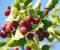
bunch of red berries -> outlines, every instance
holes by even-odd
[[[48,38],[49,37],[49,33],[43,30],[45,29],[42,28],[40,28],[34,33],[38,35],[39,41],[43,41],[45,39],[43,38]]]
[[[1,28],[3,30],[0,32],[0,36],[3,38],[6,38],[9,33],[11,33],[12,30],[17,28],[18,24],[18,22],[16,21],[11,22],[13,23],[8,24],[4,23],[6,24],[3,24]]]
[[[38,24],[40,20],[38,17],[33,18],[33,17],[29,15],[30,16],[27,16],[25,20],[22,19],[19,23],[20,27],[21,25],[20,31],[22,34],[26,34],[28,32],[32,31],[33,27],[32,22],[35,24]]]

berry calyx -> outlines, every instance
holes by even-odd
[[[32,16],[28,15],[30,16],[27,16],[25,21],[28,23],[31,23],[32,21]]]
[[[16,29],[18,26],[18,21],[13,21],[10,25]]]
[[[10,9],[8,9],[4,11],[4,15],[7,16],[9,16],[10,12]]]
[[[7,9],[11,9],[10,5],[9,7],[8,5]]]
[[[31,40],[33,40],[34,33],[33,35],[33,33],[29,33],[28,35],[27,33],[27,38]]]
[[[20,31],[23,35],[27,33],[27,28],[26,27],[22,27],[21,26]]]
[[[21,20],[19,23],[20,26],[26,26],[26,24],[25,20]]]
[[[31,48],[27,46],[26,49],[27,50],[31,50]]]
[[[34,17],[36,18],[33,18],[33,22],[34,24],[38,24],[40,20],[38,17]]]

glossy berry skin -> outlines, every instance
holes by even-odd
[[[28,32],[32,31],[33,28],[31,23],[27,23],[26,26]]]
[[[49,11],[46,7],[43,11],[45,15],[47,15]]]
[[[30,47],[26,47],[26,50],[31,50],[31,48]]]
[[[36,18],[33,18],[33,22],[34,24],[38,24],[40,20],[38,17],[34,17]]]
[[[0,34],[0,35],[2,38],[6,38],[8,33],[6,31],[2,31]]]
[[[43,34],[45,38],[48,38],[49,37],[49,33],[48,32],[44,32]]]
[[[20,31],[23,35],[27,33],[27,28],[26,27],[22,27],[21,26]]]
[[[39,41],[43,41],[44,40],[44,36],[38,36],[39,40]]]
[[[16,29],[18,26],[18,21],[13,21],[10,25]]]
[[[28,15],[30,16],[27,16],[25,20],[27,23],[31,23],[32,21],[32,16]]]
[[[28,39],[33,40],[34,33],[33,35],[33,33],[29,33],[27,36]]]
[[[2,30],[6,30],[6,28],[7,24],[3,24],[2,26]]]
[[[6,31],[10,31],[13,30],[12,26],[10,24],[6,26]]]
[[[13,50],[19,50],[18,47],[14,47]]]
[[[10,12],[10,9],[8,9],[4,11],[4,15],[7,16],[9,16]]]
[[[21,20],[19,23],[20,26],[26,26],[26,24],[25,20]]]

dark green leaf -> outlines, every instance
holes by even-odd
[[[7,43],[1,40],[0,41],[0,47],[4,46],[4,45]]]

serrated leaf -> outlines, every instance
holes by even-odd
[[[4,46],[4,45],[7,43],[1,40],[0,41],[0,47]]]

